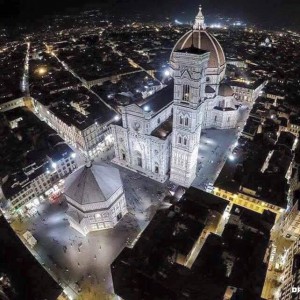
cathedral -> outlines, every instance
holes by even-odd
[[[201,130],[206,128],[227,129],[236,127],[238,116],[238,104],[233,96],[233,90],[223,82],[226,66],[225,56],[221,46],[214,36],[209,33],[206,28],[201,6],[192,30],[183,35],[175,45],[172,51],[169,64],[172,70],[173,83],[142,102],[122,107],[122,117],[120,123],[112,126],[112,131],[115,142],[115,163],[134,170],[157,181],[163,182],[168,179],[176,184],[186,187],[190,187],[196,176],[196,173]]]

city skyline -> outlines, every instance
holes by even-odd
[[[163,2],[155,0],[158,3],[140,0],[135,1],[129,0],[124,1],[120,0],[106,1],[102,1],[92,0],[82,3],[82,1],[65,1],[63,2],[56,0],[44,3],[42,7],[38,1],[27,0],[25,1],[16,0],[12,1],[3,0],[0,4],[0,12],[2,20],[5,24],[29,25],[36,22],[41,22],[44,18],[48,18],[55,14],[78,13],[83,10],[94,9],[98,9],[110,15],[123,16],[133,16],[137,15],[152,16],[154,20],[169,18],[172,20],[181,18],[183,22],[192,22],[194,7],[201,4],[206,10],[206,15],[210,17],[214,21],[216,15],[221,15],[223,17],[229,17],[242,20],[246,23],[268,28],[279,29],[284,27],[300,31],[300,21],[297,17],[300,13],[300,3],[296,0],[267,0],[263,1],[255,0],[251,1],[245,0],[229,0],[220,2],[216,0],[190,1],[177,0],[177,1],[168,0]]]

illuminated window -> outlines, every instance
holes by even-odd
[[[183,85],[183,101],[189,101],[190,89],[189,85]]]

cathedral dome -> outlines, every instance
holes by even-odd
[[[207,32],[204,22],[204,17],[202,13],[202,9],[200,5],[198,16],[197,14],[193,29],[182,36],[176,44],[172,51],[171,58],[172,61],[173,52],[187,48],[193,46],[199,49],[205,50],[210,52],[210,58],[208,64],[208,68],[215,69],[221,69],[225,67],[226,63],[224,52],[220,44],[214,36]]]
[[[230,97],[234,95],[234,93],[231,87],[228,85],[224,83],[222,83],[219,88],[219,96],[228,97]]]
[[[218,41],[210,34],[205,30],[196,30],[190,31],[181,37],[174,47],[172,52],[186,48],[190,48],[192,45],[197,48],[211,52],[210,53],[210,58],[208,64],[208,68],[222,68],[226,62],[224,53],[222,48]]]

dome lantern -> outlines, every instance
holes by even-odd
[[[195,22],[193,28],[195,30],[205,30],[206,28],[205,23],[205,19],[202,12],[202,7],[203,6],[199,5],[199,11],[196,17]]]

